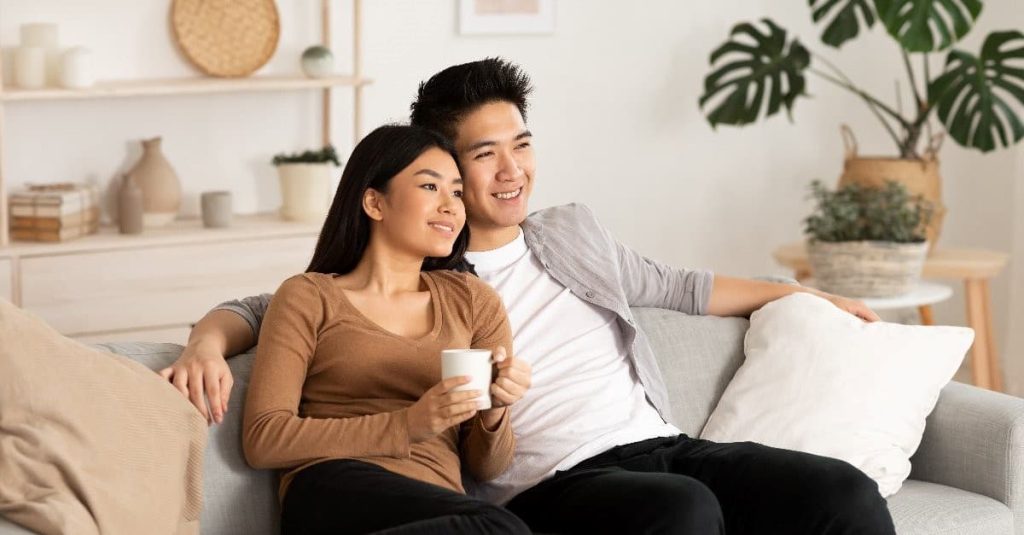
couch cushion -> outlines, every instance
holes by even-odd
[[[202,461],[207,432],[205,423],[194,408],[162,380],[137,362],[91,348],[65,337],[32,314],[0,298],[0,515],[40,533],[133,533],[152,532],[186,534],[197,533],[202,501]]]
[[[223,423],[210,428],[204,462],[204,504],[200,524],[202,533],[214,535],[268,535],[279,533],[279,508],[276,495],[277,477],[275,471],[251,469],[243,458],[240,436],[242,413],[255,350],[227,360],[235,381]],[[156,371],[173,363],[181,353],[182,346],[174,344],[134,343],[105,343],[98,346],[137,361]]]
[[[655,354],[669,393],[674,423],[682,432],[694,437],[698,436],[729,382],[743,361],[743,339],[749,322],[741,318],[727,318],[712,316],[692,316],[673,311],[653,308],[634,308],[633,312],[640,327],[648,338]]]
[[[914,480],[906,480],[900,491],[886,499],[899,535],[1013,535],[1014,531],[1012,513],[1006,505],[992,498],[947,486]]]

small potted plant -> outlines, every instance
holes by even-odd
[[[888,180],[883,187],[875,188],[849,183],[834,191],[825,188],[817,179],[810,186],[816,205],[813,213],[804,220],[808,244],[808,256],[818,286],[826,292],[853,297],[886,297],[904,294],[912,290],[920,278],[929,245],[925,238],[927,225],[933,210],[931,204],[920,196],[910,196],[903,184]]]
[[[332,179],[340,165],[335,148],[330,144],[319,150],[307,150],[301,153],[289,154],[280,153],[274,156],[272,162],[277,168],[280,180],[282,199],[281,215],[284,219],[303,222],[316,223],[323,222],[333,197]]]

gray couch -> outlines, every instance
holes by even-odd
[[[1024,400],[956,383],[948,384],[928,422],[922,444],[914,457],[911,479],[888,502],[899,533],[906,535],[976,534],[981,535],[1024,533]],[[741,363],[746,320],[733,318],[693,317],[658,309],[637,309],[637,318],[651,339],[670,389],[677,426],[690,435],[697,436],[733,374]],[[211,428],[205,463],[202,533],[260,535],[278,533],[275,473],[250,469],[243,460],[239,436],[242,406],[252,362],[252,353],[229,360],[236,381],[227,417],[222,425]],[[174,344],[100,344],[104,348],[130,357],[155,370],[176,360],[182,347]],[[30,533],[0,519],[0,535]]]

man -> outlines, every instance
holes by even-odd
[[[878,317],[862,303],[792,285],[714,276],[710,272],[672,268],[645,258],[615,241],[587,208],[576,205],[554,207],[526,216],[535,173],[532,133],[525,127],[530,80],[518,67],[499,59],[489,59],[447,68],[421,85],[412,109],[411,122],[439,131],[454,141],[464,182],[464,200],[472,236],[466,260],[503,298],[513,329],[515,355],[495,380],[500,387],[520,388],[515,374],[532,368],[532,386],[511,412],[518,446],[511,469],[474,492],[509,508],[537,531],[639,533],[894,533],[892,521],[874,482],[854,467],[841,461],[749,443],[719,444],[688,437],[669,423],[667,391],[648,342],[633,320],[629,306],[665,307],[692,314],[745,316],[769,302],[795,292],[812,292],[869,322]],[[162,372],[205,414],[203,392],[211,402],[213,421],[221,421],[232,382],[224,359],[253,345],[269,295],[223,304],[198,323],[180,360]]]

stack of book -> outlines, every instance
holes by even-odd
[[[14,193],[10,196],[11,235],[14,240],[37,241],[64,241],[96,232],[99,224],[99,214],[98,193],[92,185],[69,183],[30,185],[26,191]]]

